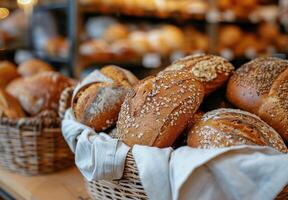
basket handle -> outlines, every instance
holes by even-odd
[[[75,87],[67,87],[69,88],[65,88],[65,89],[61,94],[60,98],[59,105],[58,113],[60,118],[63,119],[66,111],[68,109],[71,107],[71,101],[74,88]]]

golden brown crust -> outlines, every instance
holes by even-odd
[[[20,78],[10,83],[7,87],[7,91],[12,95],[17,98],[21,105],[24,110],[31,115],[35,115],[42,111],[47,110],[58,111],[58,105],[61,93],[65,88],[73,85],[73,81],[57,72],[44,72],[31,77]]]
[[[226,95],[229,101],[239,108],[243,109],[256,114],[279,132],[286,142],[288,142],[287,132],[288,128],[287,110],[287,101],[288,97],[287,93],[288,67],[288,61],[277,58],[267,57],[269,58],[258,58],[244,65],[236,71],[236,72],[231,78],[228,83]]]
[[[124,100],[127,93],[131,88],[138,80],[132,73],[126,70],[116,66],[107,66],[102,68],[100,72],[95,70],[93,80],[97,81],[79,89],[75,94],[73,101],[73,109],[76,119],[85,124],[93,128],[97,131],[102,131],[107,129],[116,124],[121,106]]]
[[[73,108],[76,119],[82,123],[95,129],[95,131],[102,131],[110,127],[115,124],[118,118],[118,114],[127,92],[127,88],[111,83],[96,83],[98,84],[93,84],[81,91],[76,97],[73,104]]]
[[[137,77],[129,71],[124,69],[117,66],[111,65],[107,66],[106,66],[100,70],[100,72],[117,83],[121,84],[121,85],[130,87],[134,85],[139,81]]]
[[[14,79],[18,77],[19,77],[19,75],[17,71],[16,66],[12,63],[8,61],[1,61],[0,64],[0,88],[5,88],[8,84],[10,82]]]
[[[121,108],[117,125],[117,136],[130,146],[137,144],[161,147],[167,147],[172,145],[176,139],[186,127],[201,103],[204,95],[203,85],[190,75],[182,71],[168,71],[160,74],[156,77],[151,77],[147,78],[134,87],[133,91],[129,92]]]
[[[0,89],[0,117],[4,116],[10,118],[20,118],[25,116],[24,112],[22,109],[20,104],[17,99],[12,96],[5,91],[4,89]]]
[[[287,69],[283,72],[281,74],[274,82],[267,98],[264,99],[263,102],[260,107],[258,113],[259,116],[271,126],[281,135],[285,142],[288,142],[288,66]]]
[[[47,63],[43,62],[42,60],[34,59],[30,59],[20,64],[18,68],[18,72],[24,77],[27,77],[35,75],[39,73],[49,71],[53,71],[53,67]]]
[[[225,59],[218,56],[210,55],[196,55],[192,56],[188,56],[183,58],[176,61],[171,65],[166,68],[165,71],[178,70],[183,70],[188,71],[198,80],[203,83],[205,90],[205,95],[207,95],[214,91],[223,85],[225,81],[229,78],[234,69],[233,65]]]
[[[195,125],[189,132],[188,141],[188,145],[195,148],[214,148],[234,146],[241,145],[252,145],[269,146],[274,148],[279,151],[287,153],[287,148],[278,133],[272,128],[258,117],[250,113],[244,111],[233,109],[219,109],[207,113],[202,117],[201,121],[198,121]]]

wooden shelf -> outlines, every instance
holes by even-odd
[[[76,167],[73,167],[66,170],[51,174],[48,175],[34,176],[31,177],[23,176],[1,169],[0,170],[0,187],[14,198],[18,200],[67,200],[91,200],[87,192],[86,191],[84,181],[82,176]]]

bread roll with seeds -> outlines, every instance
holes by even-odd
[[[102,131],[115,125],[118,118],[119,111],[127,93],[135,83],[136,84],[139,80],[130,72],[119,67],[115,66],[108,66],[98,71],[96,70],[87,77],[83,81],[76,89],[73,95],[72,106],[76,119],[82,123],[95,129],[95,131]]]
[[[74,81],[56,72],[45,72],[38,74],[31,77],[20,78],[13,81],[7,86],[7,91],[13,96],[17,98],[20,103],[22,107],[28,114],[32,115],[36,115],[42,111],[49,110],[57,112],[58,110],[58,106],[61,94],[64,89],[73,85]]]
[[[279,134],[271,127],[254,114],[249,113],[245,111],[234,109],[219,109],[212,111],[205,114],[200,121],[196,122],[196,123],[189,132],[188,137],[188,146],[195,148],[206,148],[204,149],[227,147],[241,145],[252,145],[269,146],[281,152],[286,153],[288,152],[287,148]]]
[[[256,114],[274,128],[282,136],[286,143],[288,142],[288,91],[287,87],[288,83],[288,61],[277,58],[270,57],[266,58],[259,58],[241,66],[231,78],[228,83],[226,95],[229,101],[237,107]]]
[[[20,118],[25,116],[24,112],[22,109],[20,104],[17,99],[12,96],[5,91],[5,90],[0,88],[0,117],[16,118]]]
[[[176,61],[171,65],[166,68],[165,71],[178,70],[182,70],[189,71],[195,78],[203,83],[205,91],[205,95],[209,94],[217,89],[222,86],[232,73],[234,69],[233,65],[223,58],[218,56],[200,54],[202,55],[194,55],[185,57]]]
[[[18,77],[19,77],[19,75],[17,71],[16,66],[12,63],[8,61],[1,61],[0,64],[0,88],[5,88],[8,84],[10,82],[14,79]]]
[[[20,73],[23,77],[27,77],[35,75],[42,72],[50,71],[54,71],[52,66],[47,63],[44,62],[44,61],[36,59],[31,59],[24,62],[19,65],[18,69],[19,75]]]
[[[133,88],[133,90],[128,93],[119,113],[119,119],[117,123],[117,134],[118,138],[123,140],[127,145],[132,146],[136,144],[159,147],[168,147],[172,145],[177,138],[183,131],[186,127],[201,103],[204,95],[204,89],[201,83],[189,74],[182,71],[168,71],[162,73],[155,77],[150,77],[143,80]]]

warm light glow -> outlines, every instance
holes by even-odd
[[[0,19],[2,19],[6,18],[9,14],[9,10],[6,8],[1,8],[0,6]]]
[[[28,5],[35,5],[37,2],[37,0],[17,0],[17,2],[18,4],[23,6]]]

